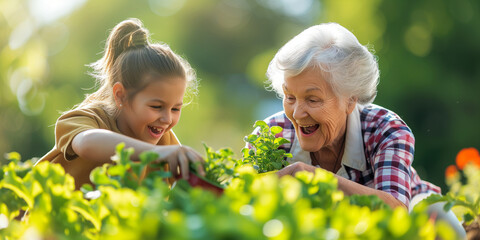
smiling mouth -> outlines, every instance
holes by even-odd
[[[319,127],[319,124],[315,124],[313,125],[299,126],[302,132],[302,133],[307,134],[307,135],[312,133],[316,131]]]
[[[163,129],[151,126],[149,126],[147,127],[151,130],[150,131],[156,135],[158,135],[162,133],[163,131]]]

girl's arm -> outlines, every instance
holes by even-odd
[[[194,162],[203,161],[203,158],[195,151],[189,147],[180,145],[162,145],[162,146],[150,144],[130,137],[104,129],[89,129],[78,134],[73,138],[72,145],[73,151],[82,158],[87,160],[106,163],[111,161],[110,159],[115,153],[115,147],[120,143],[124,142],[126,148],[135,148],[135,153],[131,156],[134,161],[139,160],[139,154],[145,151],[152,151],[159,154],[158,162],[167,162],[169,165],[174,177],[178,177],[180,175],[187,180],[188,176],[189,162]],[[204,175],[204,169],[199,166],[198,172],[202,175]]]
[[[347,195],[359,194],[360,195],[376,195],[392,208],[399,207],[407,208],[402,202],[395,198],[390,194],[386,192],[368,187],[347,179],[342,177],[334,174],[338,181],[338,189],[342,191]],[[304,171],[315,172],[316,167],[307,164],[302,162],[296,162],[276,172],[278,176],[290,175],[294,176],[296,172]]]

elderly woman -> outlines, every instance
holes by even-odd
[[[336,174],[339,189],[348,195],[356,194],[375,195],[392,207],[400,207],[409,208],[417,195],[421,199],[431,193],[441,193],[440,188],[426,181],[422,181],[412,166],[414,155],[414,137],[412,132],[403,120],[393,112],[380,106],[371,104],[376,97],[379,71],[376,59],[366,47],[362,46],[352,33],[337,23],[327,23],[308,28],[292,39],[281,48],[270,63],[267,73],[272,88],[283,97],[284,110],[265,119],[269,126],[281,126],[285,130],[278,135],[292,142],[281,146],[294,157],[289,159],[290,165],[277,172],[280,176],[291,175],[304,170],[314,172],[316,168],[322,168]]]

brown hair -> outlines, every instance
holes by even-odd
[[[188,86],[188,93],[195,94],[197,85],[195,74],[189,63],[170,49],[168,45],[156,43],[153,44],[149,42],[149,34],[148,30],[144,28],[142,22],[137,19],[127,19],[116,25],[111,32],[107,40],[103,57],[97,61],[89,65],[94,70],[91,75],[96,78],[99,89],[95,92],[86,96],[85,100],[77,108],[88,107],[101,107],[111,116],[117,116],[118,110],[115,104],[112,92],[113,85],[117,82],[122,83],[128,93],[128,99],[131,100],[136,94],[142,90],[149,84],[148,79],[158,79],[158,77],[166,77],[177,76],[186,79]],[[146,76],[155,76],[155,78],[150,78]]]

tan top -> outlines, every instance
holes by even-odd
[[[95,168],[104,164],[100,162],[89,161],[81,158],[73,151],[72,144],[73,139],[77,134],[90,129],[106,129],[117,133],[121,133],[116,124],[115,119],[111,118],[102,108],[86,108],[84,109],[75,109],[63,114],[57,121],[55,128],[55,145],[53,149],[40,159],[37,163],[44,161],[48,161],[52,163],[58,163],[63,166],[66,172],[74,177],[76,189],[78,189],[85,183],[91,183],[89,179],[90,172]],[[163,135],[157,145],[177,145],[179,142],[174,133],[170,130]]]

